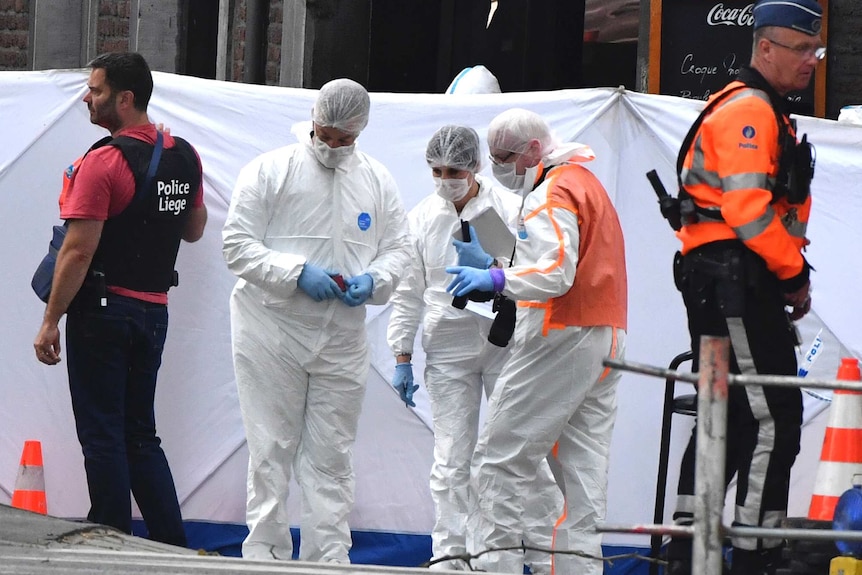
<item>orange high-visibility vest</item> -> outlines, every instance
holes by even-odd
[[[578,219],[580,241],[577,266],[573,285],[566,293],[545,302],[525,302],[528,307],[545,307],[544,336],[551,329],[563,329],[570,326],[609,326],[627,330],[627,278],[623,235],[616,211],[604,187],[589,170],[580,165],[571,163],[552,168],[547,177],[547,208],[559,207],[575,213]]]
[[[755,88],[745,87],[730,95],[706,116],[685,156],[682,175],[683,186],[699,208],[720,210],[720,218],[701,217],[698,223],[685,225],[676,234],[682,242],[682,254],[708,243],[723,240],[740,240],[765,261],[769,270],[782,280],[790,279],[802,273],[804,266],[801,250],[808,242],[805,236],[811,205],[810,195],[802,204],[792,205],[784,197],[774,201],[772,190],[775,184],[780,155],[779,130],[774,110],[766,92]],[[741,86],[742,82],[733,82],[711,98],[721,98],[725,92]],[[788,117],[781,118],[790,134],[794,133]]]

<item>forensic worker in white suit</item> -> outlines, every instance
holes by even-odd
[[[248,535],[243,544],[244,558],[291,560],[293,550],[287,512],[288,484],[293,470],[301,492],[299,560],[347,563],[352,541],[347,519],[354,502],[354,476],[351,458],[369,368],[365,327],[365,303],[386,304],[410,258],[406,215],[394,179],[383,165],[355,148],[355,141],[369,119],[370,99],[364,87],[348,79],[338,79],[323,85],[313,108],[312,132],[298,143],[263,154],[244,166],[236,183],[223,233],[223,253],[229,269],[239,277],[230,299],[233,353],[240,405],[248,443],[247,513]]]
[[[453,306],[453,297],[445,290],[451,279],[445,268],[457,263],[484,268],[507,265],[511,256],[496,258],[486,253],[476,239],[470,242],[453,241],[453,233],[460,239],[460,220],[471,220],[486,209],[494,209],[514,232],[522,198],[476,174],[481,167],[481,145],[477,133],[470,127],[449,125],[441,128],[431,137],[426,149],[426,160],[433,178],[435,192],[425,197],[408,215],[414,253],[412,264],[392,299],[392,309],[388,329],[388,342],[397,361],[393,383],[407,405],[412,405],[413,385],[412,357],[414,341],[420,322],[423,328],[421,345],[426,354],[424,378],[432,409],[435,444],[430,486],[436,514],[432,535],[433,559],[465,554],[470,500],[476,498],[470,491],[470,465],[478,434],[482,393],[489,397],[509,353],[509,348],[491,344],[487,338],[493,321],[486,315]],[[523,519],[524,529],[523,539],[529,546],[550,548],[553,525],[563,508],[562,495],[554,481],[548,466],[545,462],[531,487]],[[550,573],[550,556],[546,553],[528,552],[524,559],[534,574]],[[462,570],[467,565],[458,559],[437,562],[431,567]]]
[[[511,109],[496,116],[488,127],[488,143],[495,176],[502,184],[524,195],[514,266],[501,269],[455,266],[446,270],[455,275],[448,290],[458,296],[475,289],[493,291],[518,301],[513,349],[489,401],[489,413],[474,454],[470,478],[478,499],[478,526],[471,531],[470,552],[518,546],[522,540],[520,518],[529,504],[525,498],[540,462],[552,451],[562,470],[557,479],[566,499],[566,509],[554,532],[554,550],[578,551],[595,559],[559,553],[553,557],[554,573],[570,575],[601,575],[602,539],[595,527],[605,519],[610,444],[616,413],[616,391],[621,372],[603,367],[603,358],[624,359],[627,315],[627,282],[624,240],[616,211],[603,185],[583,164],[595,157],[587,145],[558,143],[544,119],[529,110]],[[520,555],[510,550],[482,555],[477,565],[488,572],[522,574]]]

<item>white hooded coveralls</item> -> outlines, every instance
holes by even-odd
[[[544,308],[529,306],[531,300],[540,302],[563,295],[572,287],[578,263],[580,235],[579,214],[548,203],[548,180],[525,197],[523,211],[526,237],[518,240],[514,266],[506,268],[503,294],[519,301],[512,353],[490,397],[488,417],[478,441],[471,471],[471,482],[478,499],[477,526],[468,541],[470,552],[521,545],[520,520],[526,504],[524,499],[540,462],[553,448],[562,471],[565,511],[554,531],[553,549],[581,551],[601,558],[601,536],[594,527],[606,517],[608,455],[616,411],[616,387],[622,373],[602,367],[603,357],[624,358],[625,330],[608,326],[570,326],[543,334]],[[553,556],[553,573],[561,575],[600,575],[604,569],[601,561],[560,554]],[[520,553],[510,551],[486,554],[477,561],[480,568],[492,572],[522,574]],[[565,155],[554,164],[564,163]]]
[[[466,549],[470,495],[469,488],[470,463],[477,439],[482,391],[489,397],[509,353],[509,347],[501,348],[488,342],[487,337],[492,321],[468,310],[457,309],[452,304],[453,296],[445,291],[452,278],[444,268],[457,264],[458,256],[452,241],[454,233],[460,240],[460,219],[469,220],[491,206],[514,231],[522,198],[476,175],[480,191],[464,207],[459,216],[453,204],[434,193],[426,197],[408,214],[414,253],[413,262],[392,299],[392,310],[388,327],[388,343],[393,352],[411,352],[420,321],[423,327],[422,346],[426,354],[424,380],[431,402],[434,426],[435,444],[430,486],[436,512],[432,538],[433,558],[463,554]],[[530,490],[524,518],[524,537],[529,546],[549,548],[554,523],[562,511],[562,496],[545,461]],[[550,573],[550,559],[547,554],[530,555],[526,559],[533,573]],[[456,568],[465,566],[459,561],[438,563],[434,567]]]
[[[263,154],[244,167],[237,180],[223,233],[224,256],[229,267],[239,278],[230,299],[234,363],[240,404],[249,448],[247,519],[249,534],[243,544],[243,557],[258,559],[290,559],[293,551],[286,506],[292,467],[301,491],[300,560],[347,563],[351,537],[347,520],[354,501],[354,480],[351,455],[368,374],[364,306],[349,307],[337,298],[316,302],[296,286],[305,262],[342,274],[345,279],[368,272],[373,279],[373,293],[368,303],[386,303],[410,259],[406,216],[394,180],[384,166],[358,150],[336,169],[326,168],[315,159],[310,140]]]

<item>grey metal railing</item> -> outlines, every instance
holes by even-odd
[[[619,525],[603,524],[597,529],[601,532],[615,532],[693,537],[692,572],[707,575],[722,575],[722,541],[727,536],[761,538],[862,541],[862,531],[843,531],[781,528],[724,526],[721,522],[724,505],[725,487],[725,460],[724,456],[710,457],[709,454],[724,454],[726,444],[728,385],[763,385],[847,390],[862,392],[862,381],[804,379],[791,376],[729,374],[729,339],[725,337],[702,336],[700,344],[699,374],[679,373],[673,370],[606,358],[603,363],[607,367],[669,379],[696,383],[698,388],[695,485],[695,508],[693,525],[687,526],[661,524]]]

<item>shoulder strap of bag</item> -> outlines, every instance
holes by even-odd
[[[142,186],[136,190],[135,195],[129,205],[126,209],[136,206],[146,194],[150,187],[160,162],[163,148],[163,133],[157,130],[157,136],[147,173]]]
[[[157,130],[157,136],[147,173],[142,187],[137,188],[132,200],[126,209],[140,202],[140,198],[144,196],[144,191],[148,190],[156,173],[161,158],[163,147],[163,133]],[[97,141],[88,149],[87,153],[93,150],[109,144],[115,139],[113,136],[106,136]],[[68,222],[64,222],[65,227]]]

